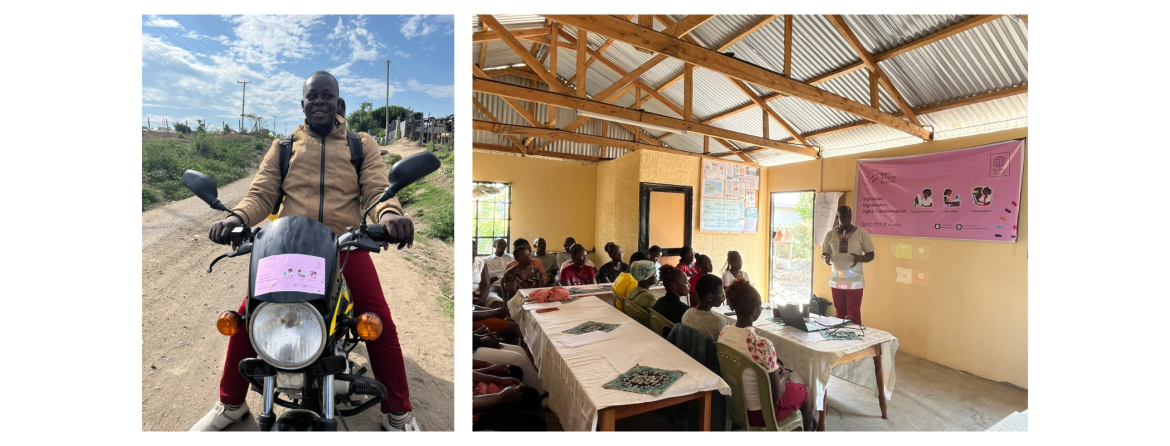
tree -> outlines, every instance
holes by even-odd
[[[188,134],[192,133],[191,128],[187,125],[180,123],[176,122],[173,126],[176,133],[183,134]]]
[[[206,131],[206,125],[204,121],[202,120],[197,120],[198,125],[196,129],[194,130],[198,133],[205,133]]]
[[[383,127],[387,124],[386,114],[389,109],[389,122],[392,122],[396,120],[402,120],[409,116],[413,112],[411,109],[402,107],[397,105],[392,105],[388,107],[384,106],[380,107],[372,112],[373,120],[376,127]]]
[[[346,118],[347,128],[352,131],[359,132],[363,132],[367,131],[371,128],[380,126],[373,118],[372,110],[373,104],[367,101],[363,101],[360,105],[359,109],[350,113]]]
[[[252,113],[248,113],[243,116],[247,119],[252,119],[252,124],[249,128],[254,128],[258,131],[263,128],[264,118],[256,114]],[[243,132],[243,129],[240,131]]]
[[[229,126],[225,123],[224,124],[222,133],[224,134],[228,134],[231,131]]]

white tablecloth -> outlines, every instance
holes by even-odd
[[[550,394],[548,406],[559,418],[566,431],[596,431],[598,411],[608,407],[636,404],[708,391],[718,391],[725,395],[730,395],[730,388],[720,377],[659,336],[598,298],[587,296],[562,306],[558,311],[543,313],[524,311],[519,306],[531,290],[520,290],[509,303],[513,317],[519,323],[526,341],[540,370],[540,377]],[[636,365],[687,372],[659,397],[603,388],[605,384]],[[616,338],[570,349],[559,342],[558,338],[575,336],[562,332],[588,321],[622,325],[610,333]]]
[[[757,333],[772,341],[779,359],[789,368],[793,370],[793,381],[805,384],[815,394],[816,410],[823,410],[824,395],[831,375],[871,389],[878,397],[875,372],[873,361],[869,357],[852,364],[833,367],[837,360],[846,355],[879,344],[882,350],[881,361],[884,381],[883,386],[886,400],[891,401],[896,380],[894,357],[898,346],[898,339],[888,332],[866,326],[864,339],[853,341],[835,340],[806,343],[793,336],[790,331],[800,331],[793,328],[779,325],[769,320],[772,316],[771,311],[765,309],[753,325]],[[727,316],[723,313],[731,311],[727,306],[712,309],[718,314],[729,320],[731,324],[735,323],[735,316]]]

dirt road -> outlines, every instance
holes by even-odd
[[[237,309],[247,290],[247,259],[226,259],[217,264],[213,273],[205,273],[208,262],[228,248],[210,242],[206,236],[211,223],[224,216],[194,197],[142,213],[142,430],[147,431],[185,431],[210,409],[218,397],[218,386],[228,339],[215,330],[215,319],[222,311]],[[416,240],[414,249],[385,251],[373,257],[402,344],[414,412],[423,430],[453,430],[453,322],[442,313],[437,302],[439,290],[451,281],[453,249],[438,240]],[[351,430],[379,430],[381,413],[376,407],[346,421]],[[221,188],[219,198],[231,206],[242,198],[253,178],[249,177]],[[258,430],[255,416],[261,409],[261,396],[251,391],[247,400],[253,415],[228,430]],[[364,345],[355,349],[358,364],[369,365]],[[277,406],[278,415],[284,410]]]

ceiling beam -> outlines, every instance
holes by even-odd
[[[576,59],[576,69],[575,76],[570,80],[575,83],[577,96],[583,98],[587,96],[587,59],[588,39],[586,30],[579,30],[578,34],[582,37],[583,43],[577,46]]]
[[[720,143],[722,145],[730,151],[745,161],[751,163],[755,163],[755,161],[743,151],[734,147],[731,143],[723,139],[719,138],[714,138],[716,142]]]
[[[765,116],[769,116],[783,127],[786,132],[797,140],[801,144],[805,146],[810,146],[808,142],[790,125],[775,112],[771,107],[767,106],[765,101],[760,97],[756,95],[746,83],[737,79],[729,78],[735,86],[758,106],[762,108]]]
[[[630,151],[647,150],[665,153],[703,158],[713,158],[701,154],[647,144],[600,136],[577,133],[554,129],[509,125],[477,120],[473,120],[473,130],[486,131],[499,134],[542,138],[596,145],[604,147],[615,147]],[[741,157],[748,163],[756,164],[754,160],[740,153]],[[551,154],[556,152],[543,152]]]
[[[501,98],[527,122],[531,125],[538,126],[543,126],[543,124],[535,117],[533,113],[528,110],[512,98]],[[489,78],[484,71],[473,65],[473,75],[485,79]]]
[[[916,114],[922,115],[961,107],[974,104],[1027,93],[1028,91],[1027,85],[1017,86],[1000,90],[927,106],[915,109]],[[806,139],[816,138],[857,128],[866,127],[875,124],[863,120],[809,132],[802,135]],[[766,149],[759,147],[744,150],[749,153]]]
[[[551,90],[563,93],[567,92],[567,88],[562,85],[554,74],[549,73],[537,59],[523,47],[515,37],[506,32],[497,32],[501,39],[535,72],[546,82]],[[492,30],[501,31],[506,30],[495,18],[490,15],[478,15],[482,23]]]
[[[767,15],[752,25],[733,36],[717,48],[716,51],[721,52],[725,51],[734,44],[742,40],[752,33],[760,29],[769,23],[781,16],[779,15]],[[681,80],[683,75],[680,73],[679,75],[657,88],[656,91],[660,93]]]
[[[765,69],[682,40],[638,26],[610,16],[592,15],[549,15],[548,18],[615,38],[632,45],[661,53],[692,64],[810,102],[831,108],[869,120],[927,140],[932,138],[929,130],[869,106],[791,79]]]
[[[486,60],[487,44],[488,43],[484,42],[480,44],[480,53],[478,67],[482,69],[485,65]]]
[[[846,41],[859,56],[872,73],[876,73],[878,82],[894,100],[906,117],[915,125],[921,125],[911,106],[903,97],[880,67],[876,59],[864,46],[856,35],[847,24],[843,16],[839,15],[826,16]],[[877,109],[876,105],[871,107]]]
[[[791,78],[791,70],[793,35],[793,16],[791,14],[785,15],[784,28],[784,51],[783,76]]]
[[[560,158],[570,160],[581,161],[600,162],[606,160],[606,158],[602,158],[584,155],[579,155],[555,152],[545,152],[537,156],[556,158]],[[510,146],[505,146],[483,143],[473,142],[473,149],[507,153],[526,155],[515,148]]]
[[[481,101],[473,95],[472,98],[477,109],[487,117],[490,122],[498,123],[499,121],[497,117],[487,109]],[[507,138],[524,154],[528,154],[528,149],[523,142],[521,142],[516,136],[507,135]]]
[[[654,125],[743,142],[747,144],[774,148],[812,157],[816,157],[816,151],[810,147],[797,146],[728,130],[670,117],[639,111],[573,96],[537,90],[485,79],[473,79],[473,91],[509,97],[516,99],[544,103],[577,110],[582,110],[646,124]]]
[[[674,36],[680,36],[688,34],[701,25],[714,17],[714,15],[689,15],[678,21],[667,25],[667,28],[662,33]],[[668,16],[661,15],[659,20]],[[668,24],[664,20],[663,24]]]
[[[670,101],[653,89],[639,80],[635,79],[633,83],[634,85],[671,109],[676,113],[681,116],[683,112],[682,108]],[[589,49],[588,51],[593,57],[589,62],[599,61],[615,72],[623,76],[628,73],[625,70],[602,55],[601,51],[607,47],[604,45],[596,51]],[[575,38],[562,31],[561,37],[571,42],[576,42]],[[626,93],[619,92],[617,98]],[[609,44],[615,41],[612,39],[608,39]],[[613,101],[607,101],[606,102],[612,103]],[[623,91],[627,91],[623,87]]]
[[[520,30],[508,31],[508,34],[516,38],[534,37],[546,35],[550,32],[546,26],[541,28],[537,28]],[[501,39],[497,31],[493,29],[489,31],[484,31],[473,33],[473,43],[487,42]]]

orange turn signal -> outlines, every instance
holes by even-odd
[[[366,312],[360,315],[357,319],[356,330],[359,337],[364,340],[369,341],[376,340],[380,335],[383,328],[381,320],[376,314]]]
[[[239,315],[231,311],[226,311],[219,316],[216,323],[217,330],[223,335],[230,336],[234,335],[239,330]]]

